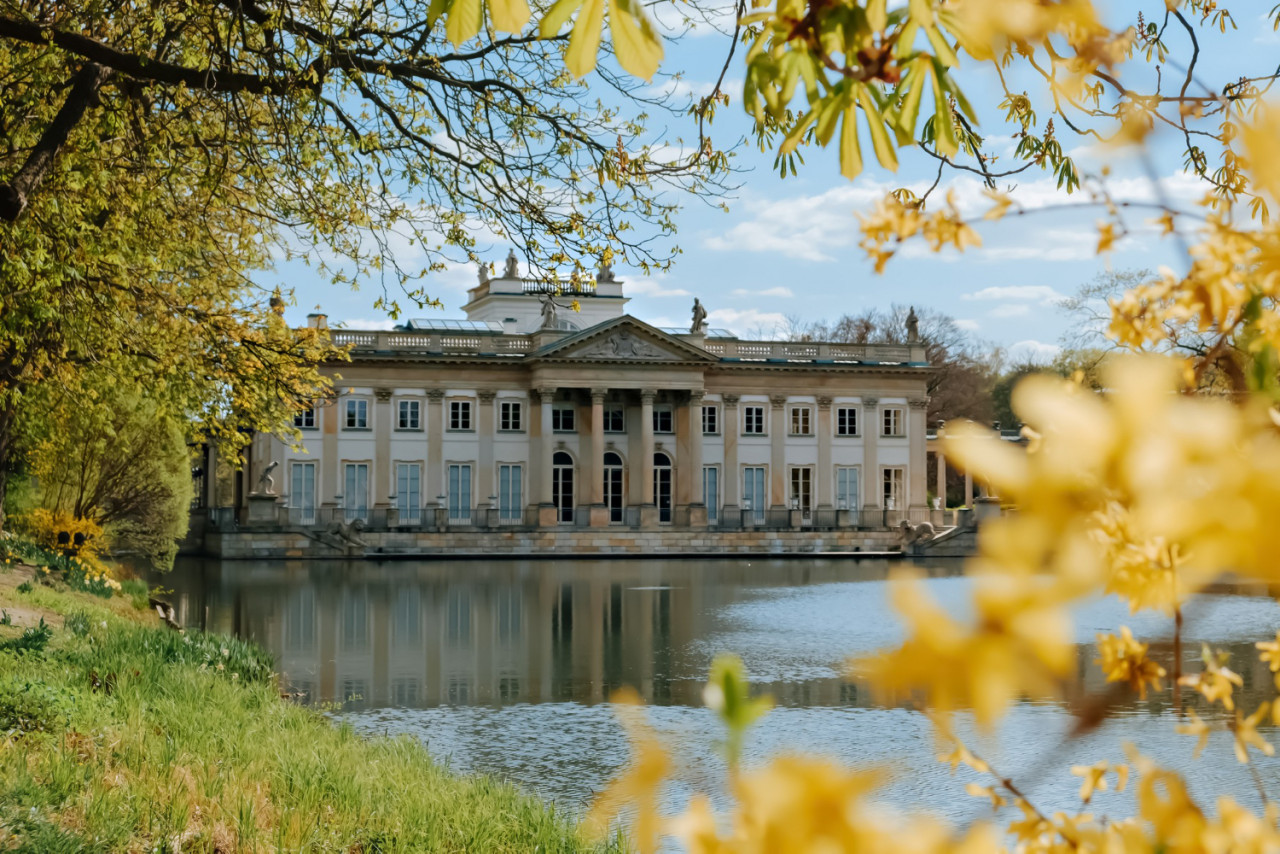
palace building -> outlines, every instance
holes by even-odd
[[[333,341],[351,348],[351,362],[329,365],[336,395],[297,415],[301,448],[267,434],[253,439],[238,497],[241,524],[274,523],[287,528],[323,528],[360,521],[362,531],[457,531],[566,528],[657,530],[869,529],[928,519],[926,480],[926,383],[930,370],[910,319],[906,346],[744,340],[725,330],[706,328],[705,311],[696,300],[690,329],[657,328],[627,314],[623,285],[606,265],[594,281],[556,288],[521,276],[511,255],[501,278],[490,279],[483,268],[464,308],[467,320],[415,319],[391,331],[330,328]],[[311,315],[311,325],[329,329],[325,315]]]

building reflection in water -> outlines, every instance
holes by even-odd
[[[698,706],[713,643],[728,629],[726,613],[772,589],[885,579],[891,562],[812,559],[750,561],[516,561],[431,563],[183,561],[163,583],[173,588],[180,620],[190,625],[252,637],[272,651],[287,687],[305,701],[342,704],[349,709],[564,702],[599,703],[624,684],[634,686],[649,703]],[[830,675],[756,683],[786,706],[877,706],[865,686]],[[1247,710],[1273,694],[1271,675],[1249,642],[1224,645],[1246,684],[1237,702]],[[1092,643],[1078,648],[1078,677],[1069,689],[1068,703],[1105,688]],[[935,578],[957,576],[958,563],[939,561],[923,569]],[[1167,693],[1129,709],[1157,712],[1167,703]],[[888,613],[850,614],[847,619],[893,622]],[[912,698],[902,697],[893,705],[909,705]]]

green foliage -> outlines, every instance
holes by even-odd
[[[0,653],[29,654],[34,654],[43,652],[53,634],[52,628],[41,618],[37,626],[27,628],[19,637],[0,642]]]
[[[83,637],[89,634],[91,627],[89,614],[81,610],[76,610],[67,614],[64,619],[64,628],[76,637]]]
[[[23,734],[37,732],[60,732],[68,725],[70,704],[68,700],[50,687],[44,684],[14,677],[0,677],[0,731],[11,734]]]
[[[747,675],[741,659],[735,655],[721,654],[714,659],[710,671],[708,683],[704,691],[704,699],[708,707],[717,713],[727,730],[725,747],[727,761],[732,769],[736,769],[739,763],[743,738],[749,727],[770,710],[773,704],[770,697],[750,697]]]
[[[28,594],[34,591],[34,584],[29,580],[18,585],[16,589],[18,593]]]
[[[145,581],[135,578],[122,580],[121,589],[122,594],[129,597],[132,605],[137,610],[146,610],[149,606],[150,591]]]

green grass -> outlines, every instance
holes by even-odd
[[[0,606],[39,607],[54,629],[45,646],[29,641],[0,654],[0,851],[45,852],[185,851],[190,852],[563,852],[591,850],[566,818],[509,786],[484,777],[462,777],[434,764],[419,741],[361,737],[315,712],[280,700],[267,655],[255,646],[229,638],[149,626],[122,596],[111,604],[85,594],[40,587],[22,596],[0,586]],[[0,628],[0,643],[23,637],[23,628]]]

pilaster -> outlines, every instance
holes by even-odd
[[[788,506],[786,490],[786,415],[785,406],[787,399],[786,395],[771,395],[770,400],[771,407],[769,428],[771,449],[770,482],[770,502],[773,509],[780,509]]]
[[[655,505],[653,474],[654,441],[653,422],[653,408],[657,390],[644,389],[640,391],[641,405],[641,458],[639,467],[633,466],[633,470],[638,470],[641,478],[641,504],[643,508]]]
[[[445,428],[443,404],[444,394],[443,389],[432,389],[427,391],[427,414],[425,423],[427,434],[427,470],[424,476],[424,497],[428,507],[436,507],[440,505],[439,496],[445,493],[446,487],[443,454],[443,437]]]
[[[373,415],[375,442],[375,449],[372,464],[374,481],[370,484],[371,496],[370,506],[375,509],[384,509],[389,506],[391,494],[394,490],[390,444],[393,413],[391,405],[392,388],[374,388],[375,401]]]
[[[830,509],[834,501],[834,491],[832,483],[833,470],[831,457],[833,432],[831,416],[832,397],[820,395],[817,399],[817,439],[818,443],[816,488],[817,494],[816,506],[820,509]]]
[[[883,488],[878,458],[878,439],[881,428],[878,406],[880,400],[876,397],[864,396],[862,400],[863,409],[862,416],[863,450],[863,509],[876,510],[881,508]]]
[[[926,438],[926,413],[929,400],[925,398],[914,398],[909,400],[907,432],[909,447],[909,460],[907,476],[908,498],[908,506],[914,510],[927,510],[927,461]]]
[[[722,423],[724,454],[724,467],[721,477],[721,487],[724,495],[723,514],[735,525],[739,511],[741,479],[738,458],[738,442],[741,428],[738,407],[740,395],[724,394],[722,398],[723,406]]]

